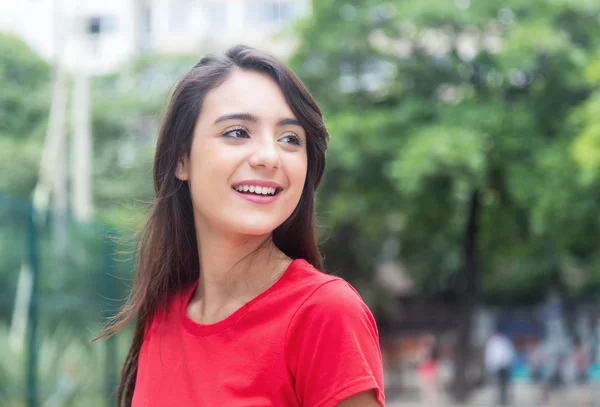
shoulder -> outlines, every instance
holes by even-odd
[[[311,278],[306,278],[301,301],[296,305],[294,314],[288,324],[284,346],[284,353],[289,370],[295,380],[295,390],[301,405],[329,407],[337,406],[343,400],[369,390],[374,390],[380,404],[384,405],[382,361],[376,324],[371,312],[357,291],[347,282],[341,278],[317,272]]]
[[[190,283],[183,284],[183,286],[166,293],[163,300],[157,302],[154,308],[150,313],[145,325],[145,339],[147,339],[151,334],[164,327],[174,327],[179,323],[181,307],[186,305],[197,285],[197,280]]]
[[[319,285],[307,298],[298,311],[317,313],[317,315],[332,315],[339,316],[343,315],[362,314],[369,311],[367,306],[358,292],[347,282],[340,278],[334,277]]]
[[[298,289],[302,291],[302,301],[300,302],[296,311],[295,319],[305,314],[310,314],[312,319],[318,318],[352,316],[372,317],[370,310],[358,292],[352,285],[342,278],[324,273],[317,270],[311,265],[304,261],[295,261],[296,273],[296,281],[291,283]]]
[[[355,288],[345,280],[339,277],[319,272],[306,263],[303,267],[307,267],[306,272],[312,274],[304,284],[302,299],[298,304],[294,314],[289,323],[288,333],[297,338],[321,329],[329,331],[340,329],[347,331],[363,332],[368,333],[375,339],[378,335],[377,328],[374,318],[369,308]]]

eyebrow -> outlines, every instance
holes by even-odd
[[[241,120],[256,123],[260,120],[257,116],[247,113],[234,113],[232,114],[228,114],[221,116],[215,120],[214,124],[216,124],[224,121],[233,120]],[[302,127],[301,123],[297,119],[293,118],[283,118],[285,119],[280,119],[277,123],[278,126],[294,125],[297,126]]]

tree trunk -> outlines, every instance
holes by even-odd
[[[465,230],[464,253],[464,264],[458,279],[459,287],[461,294],[458,309],[456,332],[456,340],[454,372],[454,382],[453,387],[455,399],[460,402],[466,401],[471,387],[468,378],[468,371],[472,345],[471,340],[472,336],[474,313],[478,298],[479,290],[479,276],[477,264],[478,217],[480,210],[480,189],[474,189],[470,201],[467,224]]]

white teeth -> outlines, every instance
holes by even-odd
[[[234,187],[235,190],[239,192],[248,192],[263,195],[275,195],[276,191],[276,188],[272,187],[266,187],[247,185],[242,185]]]

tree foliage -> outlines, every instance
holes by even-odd
[[[29,48],[21,39],[5,34],[0,34],[0,175],[0,190],[7,191],[20,196],[27,195],[32,190],[37,178],[38,163],[45,132],[45,127],[48,111],[50,68],[46,62]]]
[[[497,1],[457,0],[452,2],[422,1],[327,1],[313,1],[314,13],[300,28],[302,41],[292,63],[323,105],[333,137],[328,172],[320,197],[332,243],[341,236],[344,245],[324,244],[329,263],[353,279],[371,279],[378,260],[384,255],[403,263],[420,287],[435,290],[446,286],[460,293],[456,322],[455,396],[462,401],[466,396],[473,313],[483,288],[487,301],[540,301],[548,288],[557,288],[565,295],[578,295],[598,283],[598,250],[593,242],[600,231],[596,187],[576,181],[577,158],[593,172],[600,167],[593,151],[597,146],[597,119],[592,120],[596,98],[589,80],[594,78],[592,59],[600,46],[600,5],[590,1]],[[399,250],[381,253],[389,240],[397,242]],[[582,127],[582,134],[577,142],[574,121]]]
[[[595,276],[597,251],[592,242],[600,227],[595,211],[597,195],[592,188],[573,179],[578,166],[572,155],[576,119],[594,116],[593,77],[600,37],[599,6],[592,2],[555,1],[507,2],[460,1],[450,2],[420,1],[327,1],[313,2],[314,14],[300,26],[302,41],[292,63],[323,105],[332,136],[328,173],[319,199],[325,213],[323,223],[333,230],[346,223],[355,226],[347,244],[354,252],[327,252],[333,265],[347,256],[358,259],[352,267],[371,273],[383,242],[391,236],[399,241],[398,259],[406,263],[411,274],[424,285],[448,284],[463,267],[464,231],[472,190],[481,191],[479,247],[484,289],[490,298],[545,290],[539,278],[565,285],[574,294]],[[576,148],[583,160],[599,165],[591,146]],[[584,130],[583,138],[591,139],[598,119]]]

